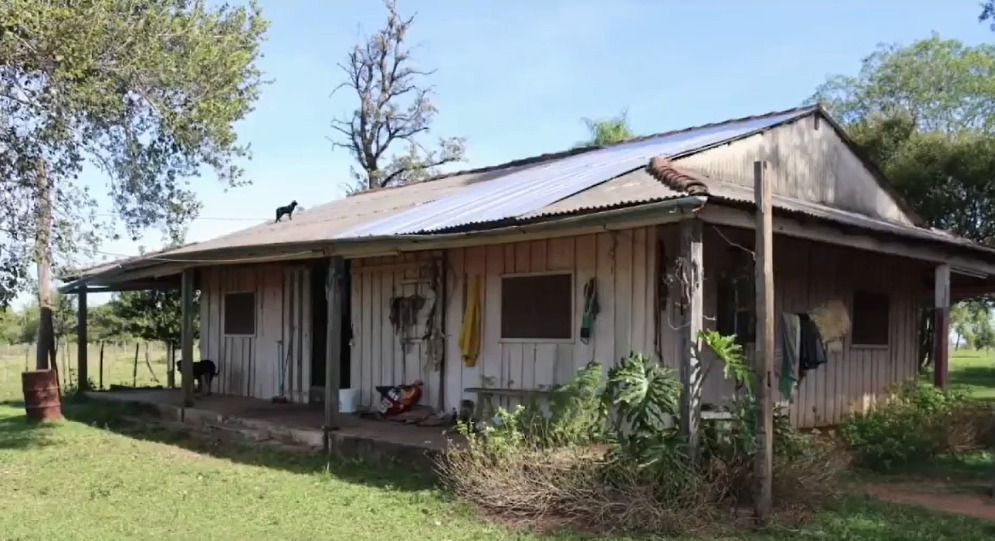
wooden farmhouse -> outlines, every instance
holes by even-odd
[[[354,195],[310,208],[278,223],[268,222],[204,242],[107,264],[65,277],[62,291],[84,296],[89,292],[172,287],[200,294],[199,356],[189,335],[186,358],[213,359],[221,373],[214,389],[224,395],[269,400],[280,393],[299,403],[326,402],[326,425],[332,425],[343,395],[365,407],[379,402],[375,386],[424,382],[421,404],[446,412],[483,396],[505,406],[566,381],[589,361],[608,366],[632,352],[644,353],[673,368],[700,367],[700,393],[706,408],[726,403],[734,389],[716,358],[689,347],[701,327],[736,335],[750,352],[754,338],[754,181],[760,174],[773,190],[773,261],[777,356],[774,378],[790,387],[780,395],[797,427],[835,425],[851,410],[869,407],[888,386],[916,376],[921,353],[918,332],[922,310],[936,310],[937,381],[946,384],[947,310],[952,298],[994,289],[994,250],[925,225],[822,107],[811,106],[658,134],[607,147],[574,149],[446,175],[423,182]],[[785,343],[798,344],[797,321],[818,321],[826,358],[802,371],[795,360],[784,364]],[[87,381],[84,355],[79,376]]]

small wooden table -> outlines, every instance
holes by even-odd
[[[492,401],[494,396],[503,397],[528,399],[536,397],[547,397],[553,392],[549,389],[518,389],[472,387],[463,389],[465,392],[477,394],[478,399],[476,402],[474,414],[474,419],[478,421],[484,419],[484,403],[488,409],[488,414],[492,414],[495,410]]]

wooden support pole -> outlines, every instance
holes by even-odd
[[[77,387],[79,391],[89,390],[88,367],[88,355],[87,300],[87,293],[86,286],[82,286],[78,292],[77,327],[77,332],[78,368],[77,372],[78,380]]]
[[[701,414],[701,363],[699,347],[699,335],[703,327],[703,249],[701,220],[691,219],[680,222],[680,285],[682,289],[683,315],[679,332],[680,356],[679,372],[682,385],[680,428],[687,444],[692,462],[697,463],[700,457],[699,429]]]
[[[324,434],[324,445],[326,453],[331,451],[330,431],[338,430],[339,401],[340,397],[340,379],[342,348],[343,304],[343,287],[345,275],[345,260],[341,257],[330,257],[326,285],[327,315],[327,327],[324,407],[325,411]]]
[[[181,295],[182,316],[181,333],[181,341],[182,355],[181,361],[183,407],[193,407],[193,396],[193,302],[195,269],[185,269],[182,274]]]
[[[104,385],[104,354],[105,342],[101,340],[100,344],[99,355],[99,389],[103,391]]]
[[[774,361],[774,293],[772,240],[772,194],[770,185],[765,176],[766,162],[756,161],[754,167],[756,216],[755,263],[756,308],[755,371],[755,389],[757,404],[756,440],[754,505],[755,517],[759,523],[764,524],[769,519],[772,508],[773,426],[773,388],[772,384]]]
[[[949,343],[950,287],[950,277],[951,269],[949,264],[943,264],[936,267],[935,274],[933,343],[934,351],[934,385],[941,389],[946,389],[948,382],[949,354]]]

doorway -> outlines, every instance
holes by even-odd
[[[326,373],[328,314],[328,305],[325,288],[328,275],[328,261],[321,261],[311,266],[310,273],[311,278],[312,346],[311,385],[312,389],[324,389]],[[340,389],[349,388],[351,381],[351,349],[350,344],[352,335],[351,316],[351,280],[350,263],[347,259],[344,266],[345,274],[342,286],[343,290],[342,315],[340,320],[342,327],[340,357]],[[312,396],[320,400],[324,395],[312,392]]]

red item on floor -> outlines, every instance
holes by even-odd
[[[385,416],[393,416],[404,412],[408,410],[420,401],[423,391],[424,382],[419,379],[409,385],[405,384],[394,386],[378,386],[374,388],[382,395],[379,410],[378,412]]]

